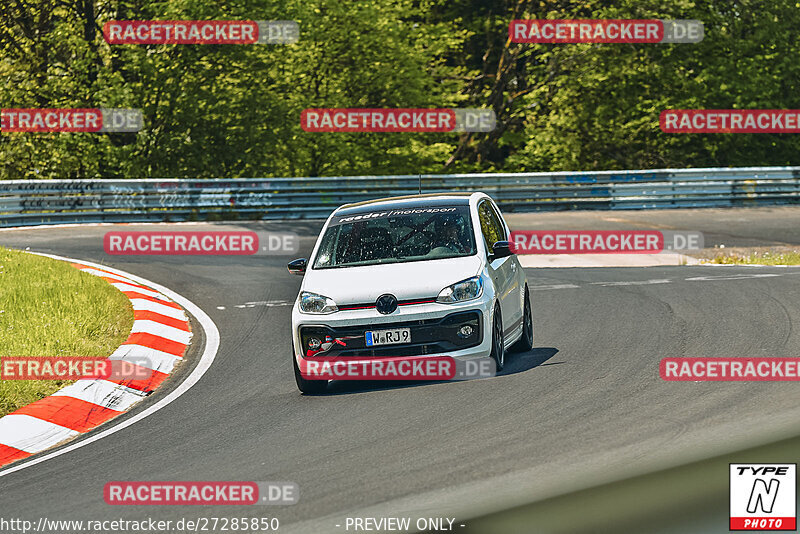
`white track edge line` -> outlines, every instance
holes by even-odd
[[[202,309],[186,298],[170,289],[142,278],[117,269],[91,262],[47,254],[28,251],[30,253],[54,259],[82,264],[110,271],[162,292],[185,309],[197,319],[204,331],[206,340],[204,349],[196,366],[185,380],[166,396],[141,412],[129,418],[86,439],[48,454],[44,454],[31,460],[18,465],[11,464],[7,469],[0,470],[0,477],[5,476],[67,453],[92,443],[112,434],[124,429],[164,408],[177,399],[198,382],[210,367],[216,356],[220,342],[219,332],[214,322]]]

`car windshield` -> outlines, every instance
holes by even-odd
[[[475,241],[467,206],[445,206],[441,207],[416,207],[404,209],[390,209],[338,217],[332,220],[323,237],[313,267],[317,269],[429,260],[473,255],[475,251]]]

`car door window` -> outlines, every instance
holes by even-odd
[[[508,240],[508,238],[505,226],[496,208],[488,202],[484,202],[489,206],[490,211],[492,215],[492,219],[496,229],[497,235],[500,235],[499,241],[503,241]]]
[[[489,202],[485,201],[479,205],[478,212],[482,234],[483,234],[487,249],[489,252],[493,244],[498,241],[502,241],[506,240],[505,231],[504,226],[495,213]]]

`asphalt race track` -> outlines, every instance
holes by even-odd
[[[336,383],[322,396],[302,396],[295,387],[290,358],[289,315],[301,279],[286,273],[287,257],[187,256],[106,256],[102,236],[111,226],[0,231],[0,244],[108,264],[166,286],[197,304],[214,320],[221,334],[221,346],[213,365],[199,383],[169,406],[125,429],[82,448],[6,476],[0,471],[0,507],[4,517],[66,519],[171,519],[207,517],[278,517],[282,532],[344,532],[345,516],[458,517],[456,528],[476,515],[800,434],[800,396],[795,383],[662,382],[657,373],[660,358],[680,356],[800,357],[800,267],[677,267],[526,270],[534,302],[535,350],[513,357],[500,377],[463,382],[392,386]],[[276,507],[112,507],[103,502],[103,485],[114,480],[189,480],[294,481],[302,492],[298,505]],[[301,253],[309,253],[320,222],[242,223],[236,227],[294,231],[303,235]],[[757,218],[742,226],[742,236],[759,226]],[[212,224],[169,229],[202,230]],[[721,518],[719,532],[727,532],[726,518]],[[124,230],[156,228],[127,225]],[[724,230],[734,239],[735,227]]]

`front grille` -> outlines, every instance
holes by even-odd
[[[376,302],[370,303],[350,304],[337,306],[340,311],[364,309],[372,309],[376,308]],[[423,299],[411,299],[398,301],[398,306],[404,306],[422,304],[427,304],[436,302],[436,298],[425,298]]]
[[[478,346],[483,341],[482,321],[482,313],[478,310],[454,313],[439,319],[429,319],[382,324],[362,324],[354,326],[332,328],[327,325],[305,325],[300,327],[300,338],[303,345],[303,352],[308,354],[310,339],[315,338],[323,341],[328,337],[340,340],[345,346],[335,343],[326,351],[315,353],[320,356],[365,357],[434,355]],[[366,346],[365,331],[382,330],[404,327],[411,328],[411,343],[406,344],[371,347]],[[464,340],[457,335],[458,328],[468,323],[473,329],[473,334]]]

